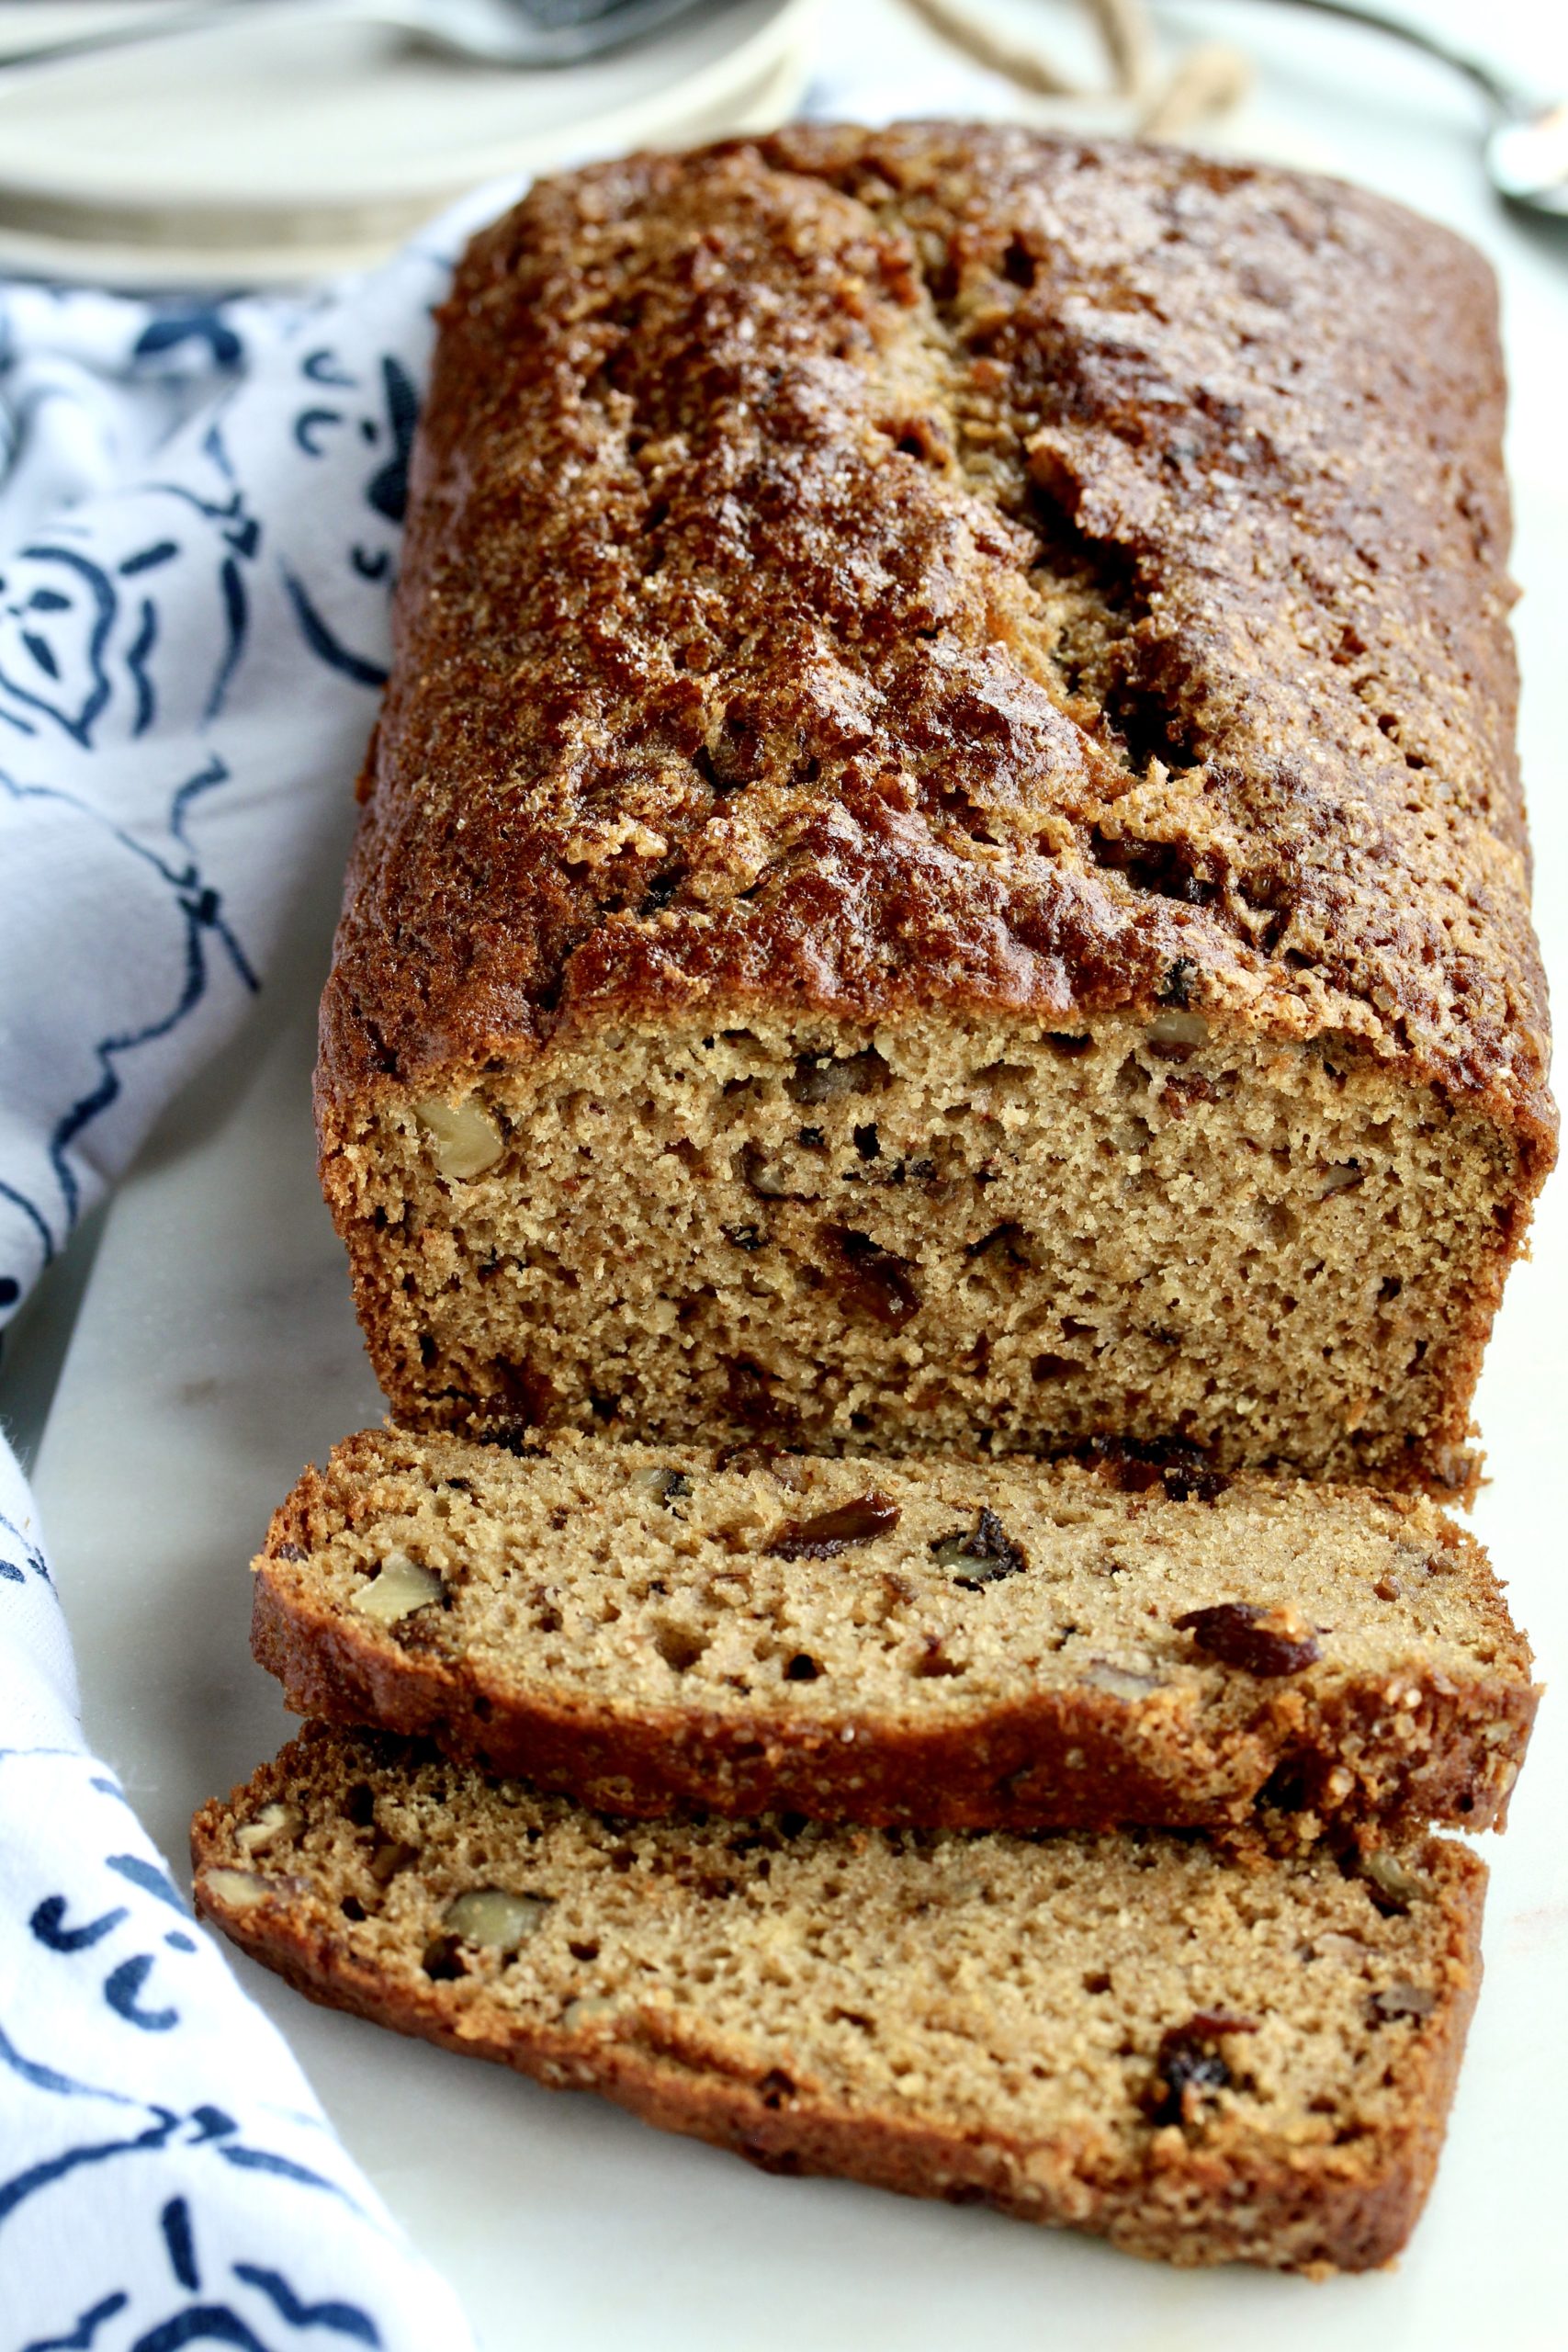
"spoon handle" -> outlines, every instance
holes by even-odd
[[[1507,120],[1524,117],[1535,110],[1520,87],[1479,57],[1453,46],[1436,34],[1413,22],[1372,6],[1360,6],[1360,0],[1289,0],[1289,5],[1304,7],[1387,34],[1419,49],[1467,77],[1480,90],[1498,115]]]

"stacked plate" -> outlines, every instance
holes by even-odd
[[[794,111],[807,78],[816,0],[723,0],[693,11],[661,34],[581,67],[532,72],[495,68],[423,51],[392,28],[328,19],[285,3],[220,13],[209,27],[51,62],[0,66],[0,269],[129,287],[288,282],[374,261],[449,201],[483,182],[639,144],[675,143],[773,126]],[[124,14],[123,7],[0,6],[0,56]]]

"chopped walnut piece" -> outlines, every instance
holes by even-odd
[[[694,1490],[690,1476],[669,1465],[642,1465],[632,1474],[631,1483],[634,1487],[649,1494],[655,1499],[668,1507],[677,1500],[690,1497]]]
[[[787,1173],[779,1159],[765,1152],[755,1142],[748,1142],[742,1147],[739,1156],[739,1171],[742,1179],[750,1191],[761,1199],[774,1200],[806,1197],[792,1189]]]
[[[419,1860],[420,1849],[415,1844],[378,1835],[367,1863],[370,1875],[377,1884],[385,1887],[396,1876]]]
[[[597,2023],[606,2022],[616,2014],[620,2007],[619,2001],[613,1996],[584,1996],[569,2002],[561,2013],[560,2021],[562,2028],[570,2031],[576,2031]]]
[[[1431,1894],[1427,1883],[1385,1849],[1371,1849],[1359,1854],[1357,1865],[1359,1874],[1371,1883],[1374,1903],[1381,1911],[1399,1913],[1407,1912],[1411,1904]]]
[[[1369,2014],[1372,2022],[1382,2023],[1404,2019],[1418,2021],[1430,2015],[1436,2007],[1437,1996],[1432,1990],[1400,1981],[1372,1995],[1369,2002]]]
[[[501,1159],[506,1145],[497,1122],[471,1098],[454,1106],[434,1096],[414,1104],[416,1119],[431,1138],[431,1158],[439,1174],[449,1181],[468,1182],[488,1170]]]
[[[248,1856],[266,1851],[280,1843],[293,1841],[303,1826],[303,1816],[296,1806],[276,1801],[264,1806],[252,1821],[236,1831],[234,1842],[240,1850]]]
[[[388,1626],[440,1599],[444,1590],[443,1579],[434,1572],[400,1551],[388,1554],[378,1573],[355,1594],[348,1605],[357,1613]]]
[[[462,1894],[447,1905],[442,1919],[449,1932],[468,1942],[507,1952],[514,1952],[524,1940],[541,1928],[555,1898],[536,1894],[513,1894],[499,1888],[481,1888]]]
[[[1209,1024],[1201,1014],[1181,1009],[1173,1009],[1159,1013],[1150,1023],[1148,1033],[1150,1049],[1157,1058],[1183,1062],[1210,1040]]]
[[[1085,1679],[1095,1687],[1134,1702],[1145,1699],[1150,1691],[1163,1687],[1160,1678],[1098,1657],[1090,1660],[1085,1671]]]
[[[266,1882],[259,1876],[249,1871],[227,1868],[215,1868],[203,1873],[200,1883],[202,1890],[219,1903],[231,1909],[254,1908],[267,1900],[269,1892]]]

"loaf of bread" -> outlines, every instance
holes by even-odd
[[[1019,1829],[1230,1824],[1261,1804],[1297,1811],[1303,1837],[1323,1820],[1496,1823],[1523,1757],[1535,1705],[1529,1655],[1480,1547],[1427,1501],[1118,1458],[1100,1467],[911,1458],[886,1463],[636,1445],[566,1433],[527,1458],[460,1440],[372,1430],[342,1443],[276,1512],[257,1570],[253,1645],[299,1713],[434,1736],[451,1754],[629,1815],[694,1804],[733,1815],[787,1807],[823,1820]]]
[[[1190,2265],[1235,2260],[1299,2269],[1364,2268],[1388,2260],[1408,2234],[1432,2177],[1476,1984],[1483,1867],[1463,1848],[1434,1840],[1338,1863],[1325,1849],[1222,1858],[1209,1843],[1156,1834],[1043,1838],[813,1828],[789,1814],[746,1823],[628,1824],[472,1772],[387,1736],[312,1731],[195,1821],[197,1903],[235,1941],[312,1997],[559,2085],[597,2088],[656,2124],[729,2146],[772,2168],[827,2172],[1100,2233],[1130,2252]]]
[[[1070,1451],[1096,1434],[1186,1441],[1214,1462],[1463,1489],[1471,1396],[1495,1301],[1554,1145],[1517,775],[1494,293],[1484,264],[1449,234],[1378,198],[1319,179],[1162,152],[942,124],[878,132],[808,128],[681,157],[639,157],[543,184],[469,249],[447,305],[416,454],[396,643],[322,1024],[319,1112],[323,1171],[378,1374],[401,1420],[502,1435],[552,1422],[661,1438],[696,1428],[827,1449]]]

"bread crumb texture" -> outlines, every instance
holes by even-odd
[[[300,1713],[433,1735],[451,1752],[632,1815],[694,1802],[734,1815],[786,1804],[820,1818],[953,1826],[1103,1827],[1121,1822],[1215,1826],[1288,1807],[1303,1842],[1325,1823],[1442,1819],[1478,1828],[1496,1822],[1520,1766],[1535,1706],[1529,1656],[1481,1548],[1425,1499],[1213,1473],[1179,1449],[1153,1460],[1118,1452],[1089,1466],[939,1458],[875,1462],[562,1436],[534,1454],[384,1430],[347,1440],[276,1513],[257,1572],[254,1645]]]
[[[824,1829],[786,1813],[747,1822],[628,1823],[471,1772],[387,1736],[313,1729],[194,1824],[197,1904],[227,1933],[310,1996],[562,2086],[598,2088],[652,2121],[732,2147],[772,2169],[824,2171],[1101,2233],[1127,2251],[1188,2264],[1237,2260],[1300,2269],[1361,2268],[1388,2260],[1406,2237],[1431,2180],[1474,1989],[1483,1867],[1461,1847],[1421,1841],[1356,1858],[1137,1833],[1107,1838]]]
[[[767,1430],[819,1449],[1061,1448],[1092,1433],[1189,1439],[1217,1461],[1463,1488],[1470,1397],[1500,1285],[1553,1146],[1517,769],[1494,293],[1483,263],[1440,229],[1334,183],[1165,153],[942,124],[875,133],[813,128],[682,157],[640,157],[543,184],[469,249],[447,306],[416,460],[397,643],[323,1023],[320,1100],[324,1186],[348,1245],[375,1366],[400,1418],[494,1433],[558,1423],[652,1435]]]

